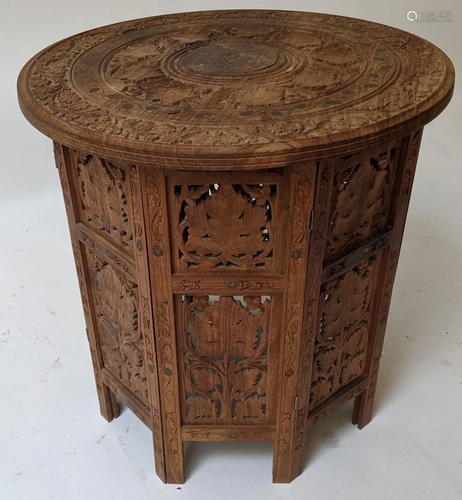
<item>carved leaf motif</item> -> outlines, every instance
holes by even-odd
[[[138,314],[139,306],[138,287],[110,265],[91,251],[87,250],[88,259],[91,265],[91,279],[96,312],[98,319],[98,335],[101,346],[104,366],[133,394],[148,407],[148,391],[143,350],[144,340],[138,324]]]
[[[328,372],[332,367],[337,360],[339,356],[339,351],[335,346],[331,346],[319,352],[315,358],[315,366],[317,371],[323,374]]]
[[[359,351],[353,358],[349,359],[347,364],[343,368],[340,377],[340,384],[345,385],[359,376],[364,372],[364,357]]]
[[[211,368],[199,365],[196,367],[191,367],[190,372],[191,390],[190,392],[194,393],[198,391],[205,394],[210,394],[221,384],[221,379],[215,370]]]
[[[184,386],[186,402],[185,422],[196,423],[205,419],[216,418],[218,422],[238,423],[252,419],[266,420],[266,381],[268,366],[267,360],[269,315],[270,301],[259,296],[231,297],[190,296],[185,298],[182,304],[184,322],[181,326],[181,337],[180,341],[184,354]]]
[[[218,150],[230,145],[293,144],[311,137],[325,137],[370,124],[374,127],[385,118],[383,110],[385,101],[387,117],[407,116],[411,109],[416,110],[448,81],[446,65],[438,52],[419,38],[395,29],[356,19],[348,19],[312,13],[275,13],[264,11],[222,13],[218,27],[214,13],[187,13],[180,16],[164,16],[109,26],[62,41],[42,53],[32,66],[24,86],[42,110],[44,121],[98,133],[109,142],[123,138],[139,142],[147,149],[151,145],[201,145]],[[267,78],[257,76],[259,85],[249,85],[247,78],[233,79],[231,85],[205,77],[198,79],[175,71],[183,66],[184,49],[196,49],[205,44],[220,45],[233,43],[240,38],[266,52],[276,45],[282,54],[266,74]],[[276,120],[242,119],[240,112],[254,108],[261,114],[270,114],[275,107],[283,116]],[[128,110],[120,105],[125,99],[143,103],[151,109],[148,115],[137,105]],[[291,78],[281,78],[281,71],[295,69]],[[220,115],[197,112],[213,109],[222,111]],[[235,17],[244,17],[249,23],[235,23]],[[175,54],[179,57],[171,67],[167,63]],[[79,64],[85,71],[68,71]],[[109,105],[107,95],[118,97]],[[179,114],[168,114],[172,107]],[[353,107],[356,113],[345,112]],[[181,94],[177,89],[181,80]],[[97,64],[101,58],[106,64]]]
[[[188,419],[200,420],[207,419],[217,418],[217,409],[215,405],[211,401],[204,397],[195,397],[194,400],[194,404],[191,405],[187,404],[191,401],[186,402],[188,407],[187,414]]]
[[[212,268],[225,267],[253,268],[257,266],[267,267],[271,265],[273,247],[271,221],[271,185],[251,186],[246,185],[216,184],[208,186],[174,186],[182,191],[177,203],[179,224],[177,241],[181,255],[179,263],[181,268],[196,267]]]
[[[247,419],[264,419],[266,411],[265,408],[265,400],[256,395],[248,398],[244,401],[236,404],[236,419],[246,420]]]
[[[315,343],[310,406],[311,411],[349,383],[364,374],[370,316],[370,311],[374,276],[377,268],[378,256],[373,256],[339,277],[324,284],[321,289],[321,328],[316,337]]]
[[[315,380],[312,385],[311,392],[311,405],[313,409],[326,399],[326,394],[330,394],[333,392],[332,389],[333,386],[331,377],[327,379],[322,377]]]
[[[343,350],[343,355],[353,356],[357,353],[363,348],[367,333],[367,323],[364,323],[364,325],[360,325],[351,335],[345,343]]]
[[[129,213],[126,194],[126,180],[124,171],[108,162],[95,156],[74,153],[77,165],[76,169],[80,191],[80,210],[82,221],[92,229],[102,233],[106,237],[113,241],[118,247],[124,250],[131,250],[133,246],[133,240],[128,213]]]
[[[332,218],[329,230],[326,258],[331,259],[342,254],[347,250],[363,243],[381,231],[385,229],[389,221],[389,214],[398,156],[396,147],[379,155],[347,168],[335,176]]]
[[[256,368],[246,368],[240,369],[239,363],[230,366],[234,371],[233,378],[233,382],[240,392],[243,388],[247,388],[246,391],[260,395],[264,394],[266,386],[266,373]]]

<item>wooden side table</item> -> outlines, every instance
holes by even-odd
[[[22,70],[18,83],[20,106],[29,122],[52,139],[64,195],[102,415],[109,421],[118,416],[116,396],[152,430],[157,474],[166,483],[183,483],[183,441],[274,441],[274,482],[290,482],[300,474],[306,429],[350,399],[355,398],[353,422],[362,428],[370,421],[389,306],[423,126],[440,113],[452,97],[455,70],[446,55],[425,40],[393,28],[356,19],[319,14],[281,11],[239,10],[198,12],[141,19],[95,29],[66,39],[40,52]]]

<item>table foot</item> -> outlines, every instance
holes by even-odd
[[[119,408],[117,402],[116,397],[110,389],[102,383],[101,384],[97,384],[98,396],[100,408],[100,412],[103,417],[109,422],[118,417],[119,415]]]
[[[371,381],[367,390],[357,396],[354,401],[354,405],[352,419],[352,424],[357,425],[359,429],[364,428],[372,419],[372,413],[375,394],[376,388],[376,381]]]

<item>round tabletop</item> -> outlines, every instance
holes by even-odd
[[[358,19],[306,12],[256,10],[232,10],[185,13],[153,17],[114,24],[75,35],[45,49],[29,61],[19,76],[18,90],[21,109],[34,126],[59,143],[112,158],[176,168],[183,166],[192,169],[238,169],[275,167],[302,159],[344,154],[405,135],[426,124],[444,109],[453,94],[454,68],[446,55],[432,44],[412,34],[387,26]]]

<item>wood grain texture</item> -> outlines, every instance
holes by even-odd
[[[454,68],[445,54],[429,42],[400,30],[366,21],[317,13],[261,10],[234,10],[185,13],[135,20],[108,26],[68,38],[41,52],[26,65],[19,78],[18,86],[20,105],[27,118],[40,130],[59,142],[81,150],[93,151],[103,157],[176,168],[234,170],[274,167],[296,161],[348,153],[407,134],[434,118],[449,103],[454,83]]]
[[[218,275],[215,273],[201,273],[192,275],[188,273],[180,274],[174,274],[172,277],[173,293],[186,293],[189,295],[205,294],[203,293],[214,294],[243,293],[247,295],[260,295],[264,293],[270,295],[283,293],[284,289],[284,279],[283,275],[264,274],[252,275],[227,274],[226,276]]]
[[[154,17],[115,24],[70,37],[40,52],[23,68],[18,81],[19,102],[28,121],[52,138],[67,212],[101,412],[108,422],[119,415],[115,395],[152,430],[157,475],[166,483],[184,483],[183,441],[274,441],[273,482],[290,482],[302,472],[305,437],[309,427],[354,397],[353,422],[361,428],[370,422],[388,313],[423,127],[443,110],[453,94],[454,68],[444,53],[423,39],[393,28],[361,20],[323,14],[264,10],[194,12]]]
[[[60,178],[68,221],[72,247],[79,284],[92,361],[101,415],[109,422],[118,417],[119,412],[115,396],[101,378],[100,372],[104,365],[97,329],[97,321],[90,295],[89,275],[86,270],[85,249],[78,239],[76,225],[79,221],[78,215],[76,189],[73,182],[72,163],[69,150],[54,141],[54,154]]]
[[[156,473],[163,482],[167,481],[165,466],[165,458],[164,443],[162,433],[162,426],[159,387],[158,365],[156,353],[156,344],[153,323],[152,297],[151,295],[146,233],[142,197],[141,182],[139,168],[132,164],[128,170],[128,177],[129,193],[128,204],[131,217],[134,242],[137,280],[139,289],[140,310],[139,308],[140,326],[144,338],[145,358],[147,366],[146,372],[147,382],[149,389],[149,426],[152,430]]]
[[[324,266],[322,274],[322,282],[324,283],[339,276],[352,269],[366,259],[371,257],[385,248],[390,244],[391,238],[393,231],[390,229],[363,244],[359,247],[329,264]]]
[[[169,184],[171,198],[170,211],[172,238],[178,250],[174,255],[173,268],[180,273],[194,269],[198,271],[221,270],[273,269],[274,252],[275,246],[273,226],[273,216],[276,206],[273,201],[277,196],[277,184],[250,185],[249,184],[214,183],[199,185]]]
[[[157,354],[162,424],[165,460],[166,482],[180,484],[184,482],[183,453],[181,434],[181,415],[179,390],[177,350],[174,316],[174,305],[171,278],[171,269],[170,248],[167,207],[167,199],[165,178],[162,171],[141,169],[141,176],[142,193],[146,227],[147,249],[149,257],[149,266],[150,272],[153,277],[150,282],[153,305],[155,340]]]
[[[327,416],[335,411],[351,399],[364,392],[368,385],[369,381],[369,375],[364,374],[337,392],[325,402],[312,411],[308,413],[306,424],[308,428],[314,424],[315,424]]]
[[[125,170],[114,165],[109,162],[90,154],[73,151],[72,153],[75,164],[74,179],[78,194],[78,205],[80,217],[80,221],[90,229],[97,233],[131,256],[133,251],[133,239],[129,214],[127,195],[127,182]]]
[[[309,163],[303,166],[294,166],[290,174],[289,204],[290,208],[290,223],[287,239],[285,280],[286,278],[285,302],[283,326],[281,337],[281,360],[279,376],[278,399],[278,407],[276,427],[276,436],[273,463],[273,482],[291,482],[299,473],[299,465],[293,463],[292,459],[297,445],[296,436],[296,430],[298,426],[297,399],[298,377],[303,332],[304,316],[304,293],[307,277],[307,271],[310,237],[310,221],[315,189],[317,164]]]
[[[172,264],[175,272],[196,274],[211,271],[232,273],[238,271],[251,271],[257,273],[282,273],[282,245],[283,235],[282,228],[285,217],[281,196],[285,188],[283,175],[276,173],[240,173],[238,183],[236,176],[228,173],[207,174],[199,173],[192,176],[185,173],[169,175],[167,179],[167,188],[169,208],[170,236],[176,250],[172,255]]]
[[[121,272],[128,276],[136,282],[136,265],[134,261],[117,248],[107,243],[107,241],[98,234],[90,230],[80,222],[76,224],[76,230],[79,241],[83,243],[86,247],[99,254],[103,258],[107,260],[113,266]]]
[[[334,179],[334,189],[325,259],[330,262],[356,247],[368,241],[378,234],[383,233],[390,224],[391,198],[393,194],[394,182],[397,168],[398,150],[396,146],[374,156],[352,164],[351,160],[347,159],[342,169],[342,161],[338,162],[337,169],[340,168]]]
[[[303,456],[306,432],[306,422],[308,413],[312,381],[314,342],[319,326],[318,306],[319,300],[319,284],[323,267],[324,253],[326,248],[329,216],[333,189],[333,162],[327,161],[317,165],[317,172],[314,205],[314,210],[310,217],[311,228],[307,275],[307,279],[305,283],[303,322],[301,332],[301,338],[297,376],[296,401],[296,410],[294,435],[295,445],[290,460],[290,481],[302,472]]]
[[[393,213],[394,225],[392,241],[386,251],[385,262],[382,269],[382,277],[375,291],[377,304],[374,321],[375,330],[372,342],[373,347],[369,353],[367,361],[367,370],[369,374],[369,384],[366,391],[356,398],[352,421],[361,429],[370,422],[377,383],[380,360],[382,353],[386,326],[391,300],[392,291],[397,269],[398,260],[402,242],[406,217],[409,205],[411,192],[423,130],[419,129],[403,140],[400,161],[401,166],[399,182],[397,183],[393,206]]]
[[[371,327],[371,312],[375,287],[380,267],[381,255],[377,255],[363,261],[355,267],[337,278],[323,284],[320,291],[319,311],[320,327],[317,333],[314,346],[312,384],[309,411],[312,411],[323,402],[353,381],[366,373],[366,356]]]
[[[139,312],[140,308],[138,286],[103,259],[90,250],[86,248],[86,261],[88,265],[88,272],[102,358],[104,367],[146,406],[148,402],[148,389],[146,375],[147,371],[144,348],[144,340],[142,332],[139,326]]]
[[[232,296],[184,295],[176,297],[176,307],[178,350],[183,353],[179,368],[182,375],[182,391],[183,423],[187,425],[260,425],[275,422],[276,411],[273,385],[276,381],[278,364],[278,314],[281,310],[281,301],[274,297],[248,296]]]
[[[275,427],[274,425],[259,426],[249,425],[224,425],[216,426],[184,425],[182,428],[182,437],[183,441],[274,441]]]
[[[152,431],[152,424],[149,409],[144,404],[140,402],[138,398],[134,397],[132,391],[128,390],[110,371],[105,368],[101,368],[100,375],[103,382],[121,402],[125,405]]]

